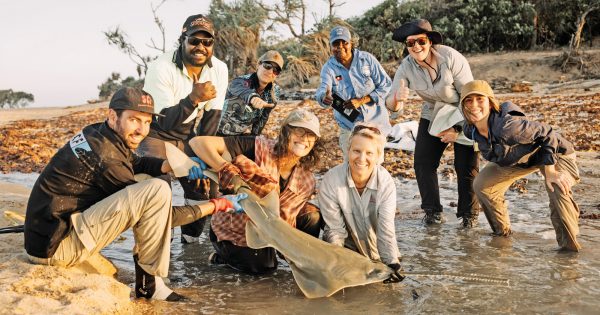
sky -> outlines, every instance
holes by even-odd
[[[96,99],[98,95],[98,86],[108,78],[112,72],[119,72],[122,78],[137,75],[134,63],[114,46],[109,46],[102,32],[118,27],[126,32],[129,38],[142,55],[157,55],[158,51],[145,47],[153,37],[155,41],[160,39],[160,33],[153,21],[151,4],[157,5],[160,0],[59,0],[51,1],[29,0],[0,0],[0,90],[7,89],[32,93],[36,101],[29,107],[67,106],[84,104],[87,100]],[[157,12],[163,21],[166,31],[167,48],[173,47],[184,21],[189,15],[208,12],[210,0],[168,0]],[[360,15],[383,0],[344,0],[345,4],[335,9],[336,15],[345,18]],[[325,0],[307,0],[309,24],[314,22],[312,12],[319,18],[328,14],[328,6]],[[280,36],[285,37],[286,33],[282,31]]]

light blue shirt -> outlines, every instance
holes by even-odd
[[[372,101],[363,105],[358,108],[360,114],[355,122],[364,121],[378,126],[384,135],[387,135],[391,130],[387,108],[385,106],[385,99],[391,88],[391,80],[375,57],[369,53],[357,49],[353,49],[353,58],[350,69],[347,69],[332,56],[328,60],[322,67],[320,77],[321,83],[316,92],[316,99],[322,107],[330,107],[322,102],[328,87],[331,87],[332,91],[345,100],[349,100],[355,98],[361,98],[367,95],[371,97]],[[334,117],[339,126],[347,130],[353,130],[354,123],[348,120],[334,109]]]

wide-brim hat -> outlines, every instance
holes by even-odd
[[[422,34],[426,34],[433,44],[440,44],[444,41],[441,33],[432,30],[430,22],[424,19],[418,19],[405,23],[393,31],[393,35],[392,39],[399,42],[404,43],[408,36]]]
[[[295,127],[299,127],[307,129],[314,133],[317,137],[321,137],[320,130],[320,124],[318,118],[311,112],[307,110],[303,109],[296,109],[291,112],[284,120],[282,123],[282,126],[289,125]]]

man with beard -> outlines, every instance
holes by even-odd
[[[356,49],[351,41],[350,31],[346,27],[336,26],[330,32],[330,47],[332,55],[322,67],[320,76],[321,82],[316,92],[316,99],[322,107],[334,106],[334,117],[340,129],[339,144],[345,156],[347,156],[348,140],[355,123],[363,121],[376,125],[385,137],[391,130],[388,111],[385,106],[385,98],[391,87],[391,80],[375,57],[370,53]]]
[[[153,96],[158,111],[165,116],[153,120],[148,138],[142,142],[138,151],[139,155],[165,158],[164,142],[170,142],[192,157],[193,153],[187,144],[196,134],[194,130],[197,118],[201,116],[197,131],[198,135],[215,135],[219,122],[228,83],[228,70],[226,64],[213,56],[215,33],[213,23],[205,16],[199,14],[188,17],[183,26],[179,41],[179,47],[160,56],[149,65],[143,89]],[[209,198],[210,182],[206,179],[191,182],[184,178],[179,181],[183,189],[187,205],[196,200],[205,200]],[[182,243],[197,242],[204,226],[205,218],[197,222],[182,226]],[[162,178],[170,183],[170,175]]]
[[[174,301],[182,300],[182,296],[174,292],[165,285],[161,277],[167,277],[169,266],[171,229],[172,225],[190,222],[202,216],[231,209],[241,211],[238,201],[245,196],[220,198],[186,207],[171,207],[171,190],[166,182],[160,179],[141,180],[136,174],[161,175],[172,170],[167,160],[151,157],[139,157],[132,152],[148,134],[153,115],[161,115],[155,113],[152,97],[141,90],[133,88],[123,88],[115,93],[110,102],[107,121],[90,125],[77,134],[56,153],[40,175],[32,189],[26,212],[24,245],[31,263],[67,267],[78,265],[108,245],[127,229],[132,228],[135,237],[134,258],[136,279],[135,284],[135,295],[139,298]]]

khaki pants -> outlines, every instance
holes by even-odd
[[[81,213],[72,214],[71,219],[74,228],[61,242],[52,258],[47,260],[31,257],[32,262],[67,267],[77,265],[109,244],[127,229],[133,228],[135,243],[134,253],[139,256],[139,265],[149,274],[166,278],[168,274],[170,255],[171,223],[171,190],[167,182],[157,178],[153,178],[129,186],[100,201]]]
[[[506,191],[513,182],[539,169],[543,172],[543,167],[522,168],[518,167],[502,167],[495,163],[490,162],[481,170],[475,179],[473,185],[476,194],[494,234],[499,235],[506,235],[510,233],[510,222],[504,196]],[[575,238],[579,233],[578,221],[579,217],[579,207],[573,199],[571,190],[566,195],[555,185],[552,193],[545,184],[549,198],[550,216],[555,231],[558,244],[563,249],[578,251],[581,247]],[[579,174],[574,153],[566,156],[559,156],[556,166],[556,170],[569,175],[573,185],[579,181]]]

